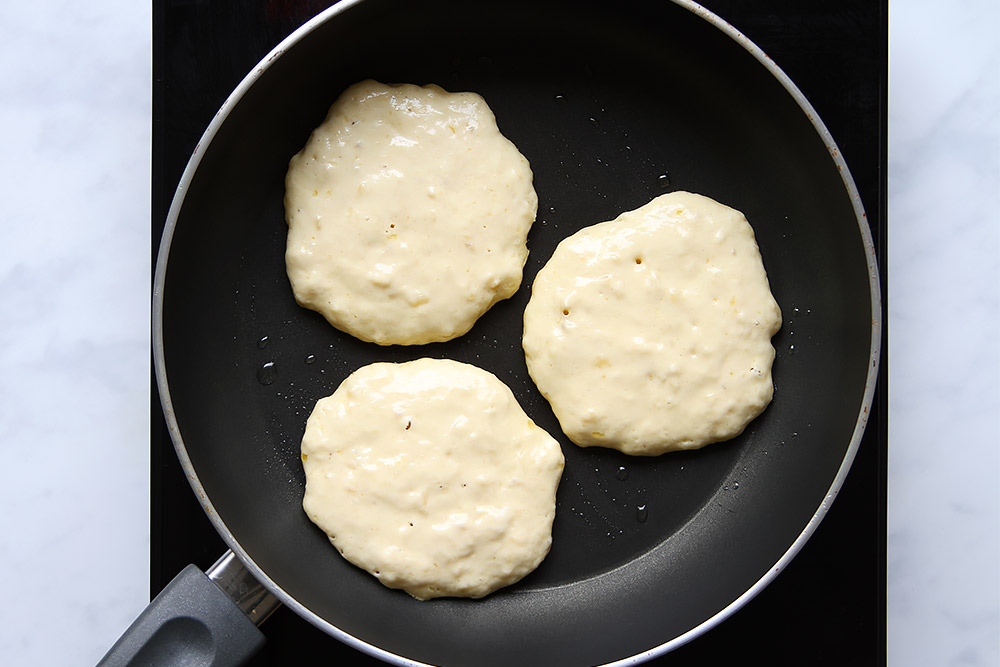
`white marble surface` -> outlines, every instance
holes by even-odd
[[[148,594],[149,183],[151,19],[148,3],[112,0],[85,3],[52,0],[42,3],[0,3],[0,420],[0,572],[7,600],[0,608],[0,663],[12,665],[93,665],[144,605]],[[1000,289],[1000,39],[1000,5],[993,0],[954,2],[912,0],[892,4],[891,33],[889,288],[890,481],[889,496],[888,648],[890,665],[1000,665],[1000,456],[1000,378],[998,293]]]
[[[0,449],[0,575],[6,600],[0,607],[0,664],[21,666],[94,665],[141,608],[148,594],[149,372],[149,216],[151,11],[146,2],[0,2]]]
[[[1000,665],[1000,454],[1000,190],[1000,4],[989,0],[948,3],[914,0],[892,4],[890,25],[889,206],[889,435],[888,640],[892,665]]]

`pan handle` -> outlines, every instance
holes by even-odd
[[[255,654],[266,641],[258,627],[281,603],[252,576],[230,549],[204,574],[196,565],[188,565],[164,588],[131,625],[100,662],[97,667],[137,667],[141,665],[180,664],[195,664],[216,667],[238,667]]]

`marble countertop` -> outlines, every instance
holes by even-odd
[[[4,463],[0,470],[0,570],[10,600],[0,608],[0,656],[10,665],[94,665],[148,601],[149,521],[149,371],[151,14],[148,4],[117,0],[83,3],[55,0],[44,3],[5,3],[0,10],[0,202],[0,440]],[[889,467],[887,636],[890,665],[1000,665],[1000,335],[1000,40],[1000,5],[991,0],[950,3],[913,0],[893,4],[890,19],[889,201]]]

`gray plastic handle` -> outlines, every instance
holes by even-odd
[[[243,664],[263,646],[265,638],[255,624],[224,591],[196,566],[190,564],[164,588],[139,616],[100,662],[97,667],[138,667],[168,665],[186,665],[212,667],[237,667]]]

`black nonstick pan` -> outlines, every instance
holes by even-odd
[[[667,2],[425,3],[367,0],[335,7],[295,33],[253,71],[220,111],[197,148],[171,208],[158,262],[154,306],[154,356],[165,416],[191,484],[220,534],[253,576],[282,602],[339,640],[398,664],[488,665],[537,664],[594,665],[661,654],[714,626],[770,582],[810,535],[840,488],[861,437],[874,387],[881,311],[872,244],[858,195],[829,135],[793,86],[762,54],[720,21],[692,4]],[[365,363],[437,356],[475,363],[507,381],[532,419],[560,438],[559,426],[527,375],[520,346],[521,317],[533,277],[560,240],[582,226],[606,220],[673,188],[699,192],[744,211],[752,223],[785,324],[776,339],[774,403],[739,438],[698,451],[637,459],[606,450],[578,449],[563,438],[567,466],[559,493],[552,551],[539,569],[520,583],[484,599],[419,602],[387,588],[341,559],[301,510],[303,479],[297,445],[314,400],[330,393],[347,374]],[[540,203],[521,291],[495,307],[465,336],[448,344],[388,349],[355,341],[295,304],[284,271],[283,177],[288,162],[343,88],[366,77],[477,91],[491,104],[501,129],[531,162]]]

